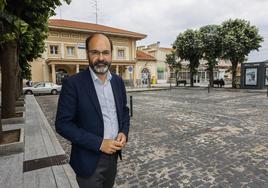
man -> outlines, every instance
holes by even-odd
[[[64,81],[59,99],[56,120],[55,124],[57,132],[64,137],[72,142],[72,149],[70,163],[76,174],[79,186],[83,188],[108,188],[113,187],[117,169],[117,162],[118,154],[121,159],[121,150],[126,144],[129,128],[129,111],[127,105],[126,93],[124,83],[122,79],[116,75],[109,72],[109,68],[111,64],[113,47],[112,42],[106,35],[97,33],[87,38],[86,43],[86,51],[89,62],[89,69],[70,77]]]

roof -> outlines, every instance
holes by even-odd
[[[154,61],[156,61],[156,59],[152,56],[142,51],[138,50],[136,52],[136,59],[139,60]]]
[[[49,19],[48,24],[49,26],[47,27],[52,28],[68,30],[77,30],[89,32],[100,32],[112,35],[120,36],[124,36],[139,39],[144,39],[147,35],[130,31],[125,30],[111,27],[102,25],[84,22],[73,21],[69,20],[57,19]]]
[[[170,51],[176,51],[172,48],[161,47],[159,48],[165,50]]]
[[[266,61],[261,61],[247,62],[243,62],[243,64],[248,64],[261,63],[268,63],[268,60],[264,60]]]

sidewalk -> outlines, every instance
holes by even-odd
[[[221,91],[238,92],[257,93],[267,93],[267,88],[261,89],[238,89],[232,88],[232,85],[230,84],[226,84],[225,86],[221,88],[219,87],[213,87],[209,89],[212,91]],[[174,89],[191,89],[193,90],[198,89],[202,90],[206,89],[207,91],[209,85],[196,83],[195,82],[194,87],[190,87],[190,86],[188,83],[186,86],[180,85],[182,86],[176,86],[175,84],[171,84],[171,88]],[[154,89],[170,89],[170,84],[168,83],[164,83],[160,84],[156,84],[152,85],[152,88],[147,88],[147,90]],[[145,87],[143,91],[146,91]]]
[[[127,93],[136,92],[152,91],[154,91],[167,90],[171,88],[169,87],[153,87],[149,88],[145,87],[147,88],[143,87],[145,88],[139,87],[141,88],[126,88]]]
[[[27,95],[25,100],[26,104],[26,119],[24,124],[5,125],[3,128],[5,130],[20,127],[24,127],[25,139],[25,148],[23,153],[5,156],[0,156],[0,187],[11,188],[21,188],[19,187],[28,188],[78,188],[74,173],[69,164],[65,153],[57,139],[53,131],[36,100],[34,96],[30,95]]]

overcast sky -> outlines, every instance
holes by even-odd
[[[170,47],[179,33],[184,31],[189,28],[193,29],[197,29],[202,26],[212,24],[220,24],[224,21],[230,18],[237,18],[249,20],[251,24],[256,26],[259,30],[259,33],[264,37],[264,41],[259,52],[252,52],[247,59],[250,61],[262,61],[268,59],[268,0],[142,0],[98,0],[98,24],[114,27],[131,31],[142,33],[148,35],[145,39],[138,41],[137,45],[147,45],[159,41],[161,47]],[[96,23],[94,0],[72,0],[71,5],[64,5],[56,9],[57,14],[54,18],[59,18],[78,21]]]

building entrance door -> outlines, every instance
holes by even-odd
[[[150,81],[151,77],[150,79],[150,73],[148,69],[146,68],[144,68],[141,72],[141,82],[142,86],[149,86],[150,85]]]
[[[66,70],[64,69],[58,69],[56,72],[56,84],[57,84],[61,85],[65,78],[67,78],[69,76]]]

